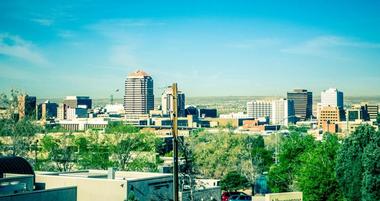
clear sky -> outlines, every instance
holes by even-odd
[[[174,1],[67,1],[37,1],[3,0],[0,4],[0,91],[9,91],[12,87],[40,97],[62,97],[68,95],[89,95],[93,97],[107,97],[116,89],[121,89],[117,97],[123,96],[124,79],[128,73],[137,69],[142,69],[151,74],[155,82],[155,95],[159,96],[165,86],[177,81],[180,89],[189,96],[272,95],[283,95],[293,88],[307,88],[319,95],[321,90],[334,86],[351,96],[380,95],[380,1],[320,0],[308,1],[256,0]]]

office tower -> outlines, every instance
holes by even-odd
[[[377,116],[379,113],[379,107],[378,105],[370,104],[365,104],[364,107],[364,119],[368,121],[371,121],[376,120]]]
[[[149,111],[154,109],[154,100],[153,85],[153,81],[152,77],[145,72],[141,70],[137,70],[136,72],[130,73],[125,81],[125,86],[124,107],[127,114],[149,114]]]
[[[216,118],[218,117],[217,113],[217,109],[199,109],[199,113],[201,118]]]
[[[294,106],[294,102],[290,100],[284,99],[278,99],[280,100],[276,100],[272,101],[272,123],[277,125],[281,125],[288,126],[289,123],[295,123],[295,119],[294,117],[295,113]]]
[[[78,108],[91,109],[92,107],[92,100],[87,96],[66,96],[66,97],[63,102],[66,106],[66,107],[71,108]]]
[[[360,109],[358,108],[354,109],[356,108],[350,108],[352,109],[347,109],[346,112],[346,120],[349,121],[354,121],[363,119],[363,111]]]
[[[22,119],[26,117],[31,118],[36,118],[36,97],[32,96],[24,95],[22,95],[18,97],[18,109],[19,119]]]
[[[52,119],[57,117],[57,112],[58,104],[54,103],[52,103],[48,100],[38,105],[38,119],[46,120],[47,119]]]
[[[173,102],[173,90],[171,86],[170,86],[166,88],[161,97],[161,108],[164,115],[170,115],[172,112],[174,107]],[[178,91],[177,102],[178,117],[184,117],[185,115],[185,94],[180,91]]]
[[[294,91],[290,92],[287,93],[287,99],[290,100],[294,101],[295,115],[302,120],[306,120],[312,117],[313,107],[313,97],[312,92],[308,92],[307,90],[303,89],[295,89]]]
[[[88,114],[87,109],[83,108],[69,108],[71,107],[67,108],[66,113],[66,119],[69,120],[73,120],[79,118],[88,118]]]
[[[255,100],[253,101],[247,102],[247,113],[248,117],[255,118],[255,119],[260,118],[267,117],[271,117],[272,108],[272,104],[271,101],[261,101]]]
[[[61,103],[58,105],[57,112],[57,119],[62,120],[66,119],[67,114],[66,112],[66,108],[67,108],[65,104]]]
[[[339,122],[344,120],[344,114],[343,110],[337,107],[333,106],[324,106],[322,107],[321,107],[319,112],[318,115],[318,126],[325,132],[335,133],[338,132],[338,124]]]
[[[343,92],[340,91],[334,88],[330,88],[322,92],[321,93],[321,106],[332,106],[337,107],[341,109],[343,109],[344,105],[344,101]]]

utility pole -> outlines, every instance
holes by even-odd
[[[173,105],[172,124],[173,146],[173,186],[174,184],[173,193],[174,201],[179,201],[179,187],[178,168],[178,102],[177,104],[178,92],[177,83],[173,83],[172,87],[173,93]]]

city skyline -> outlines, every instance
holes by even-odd
[[[5,1],[0,6],[0,72],[0,90],[6,92],[13,88],[21,90],[38,97],[54,98],[69,95],[86,95],[96,98],[107,98],[113,93],[116,98],[122,98],[123,92],[114,93],[115,89],[123,89],[124,81],[128,74],[140,68],[151,74],[155,82],[155,94],[159,95],[167,86],[174,82],[190,97],[215,96],[285,96],[287,92],[295,88],[305,88],[317,94],[327,88],[337,88],[345,92],[345,96],[379,96],[380,72],[380,42],[379,13],[380,3],[373,1],[367,4],[356,2],[345,4],[341,1],[327,2],[323,4],[291,1],[288,5],[278,5],[272,2],[257,1],[253,2],[241,1],[215,3],[195,2],[191,3],[168,2],[164,3],[150,2],[136,2],[93,3],[72,1],[52,2],[32,5],[24,1]]]

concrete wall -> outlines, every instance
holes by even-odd
[[[77,194],[76,187],[70,187],[68,188],[63,188],[53,189],[23,193],[0,197],[0,201],[77,201]]]
[[[292,192],[288,193],[282,193],[266,194],[265,197],[265,201],[303,201],[303,196],[302,192]]]
[[[193,191],[193,195],[194,200],[214,201],[220,201],[221,199],[221,188],[219,187],[211,187],[213,188],[200,189]],[[183,201],[191,201],[191,192],[189,191],[185,191],[187,192],[181,192],[180,195],[180,200]]]
[[[168,200],[172,198],[173,196],[173,181],[172,176],[163,176],[163,177],[143,179],[139,179],[134,181],[128,181],[128,198],[131,198],[133,195],[137,200],[142,201],[153,201]]]
[[[45,183],[47,189],[51,188],[55,188],[73,186],[77,186],[77,200],[80,201],[122,201],[126,200],[127,195],[126,186],[127,182],[122,180],[115,180],[87,178],[74,177],[60,176],[36,175],[36,182]]]

